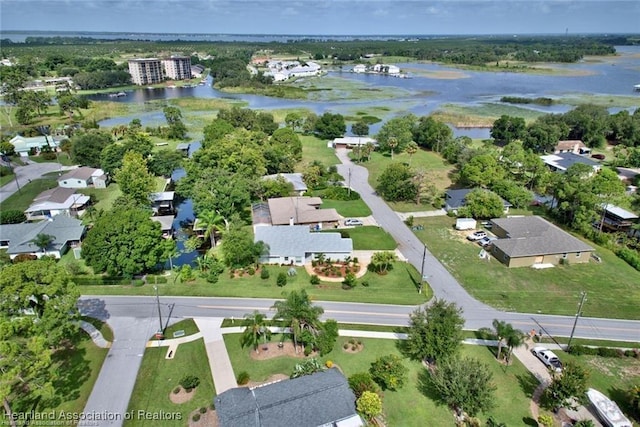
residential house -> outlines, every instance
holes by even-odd
[[[358,64],[354,66],[352,70],[355,73],[365,73],[367,69],[365,64]]]
[[[303,265],[312,261],[317,254],[323,253],[328,258],[342,260],[352,255],[353,245],[351,238],[342,238],[339,232],[312,232],[307,225],[291,225],[289,226],[255,227],[254,241],[263,241],[268,247],[267,253],[260,257],[260,262],[267,264],[280,264]]]
[[[106,187],[108,179],[103,170],[89,167],[78,167],[80,168],[73,169],[58,178],[58,186],[66,188],[86,188],[91,187],[104,189]]]
[[[363,146],[369,143],[373,144],[375,148],[378,146],[378,142],[374,139],[369,137],[364,137],[346,136],[348,137],[335,138],[330,144],[332,148],[352,148],[358,146]]]
[[[588,263],[594,248],[585,243],[581,240],[562,230],[557,226],[538,216],[521,216],[523,217],[498,218],[490,220],[492,225],[491,231],[499,238],[494,241],[490,249],[494,257],[509,267],[515,267],[532,266],[546,264],[556,265],[565,262],[570,264],[581,263]]]
[[[339,215],[335,209],[320,209],[322,202],[321,197],[311,197],[302,196],[298,197],[290,197],[274,198],[268,199],[267,203],[271,220],[271,225],[317,225],[319,229],[325,226],[335,226],[342,217]]]
[[[173,202],[174,200],[175,192],[170,191],[168,192],[155,192],[150,194],[149,198],[152,204],[151,207],[155,215],[159,215],[163,213],[174,214],[174,206]]]
[[[335,367],[313,374],[276,382],[252,388],[240,387],[227,390],[215,397],[214,401],[220,427],[280,427],[285,426],[308,427],[359,427],[365,425],[355,409],[355,396],[349,387],[347,380]]]
[[[0,225],[0,248],[5,249],[12,260],[20,254],[28,254],[37,256],[38,258],[45,255],[52,256],[59,259],[70,247],[78,247],[84,235],[85,231],[85,227],[80,220],[61,215],[57,215],[51,219],[39,222]],[[45,234],[53,237],[52,243],[46,248],[44,252],[32,242],[38,234]]]
[[[599,220],[595,225],[597,227],[605,231],[622,232],[629,234],[639,231],[631,228],[638,223],[639,215],[612,204],[602,204],[600,207],[602,215]]]
[[[294,190],[298,196],[302,196],[308,189],[304,181],[301,173],[278,173],[280,174],[275,174],[264,176],[263,179],[275,179],[281,176],[287,182],[292,184]]]
[[[564,153],[552,154],[540,156],[543,161],[551,171],[563,173],[574,164],[579,163],[585,164],[592,167],[595,173],[599,172],[601,168],[601,164],[588,158],[571,152],[566,152]]]
[[[25,212],[28,221],[40,220],[54,217],[58,215],[75,216],[80,216],[90,201],[90,197],[82,194],[77,194],[73,188],[56,187],[52,189],[44,191],[37,196],[29,207]]]
[[[563,140],[558,142],[554,148],[554,154],[567,153],[571,153],[579,155],[589,154],[592,150],[586,146],[581,140]]]
[[[23,157],[28,157],[33,152],[38,153],[42,151],[44,147],[48,147],[57,152],[59,145],[59,141],[52,137],[48,136],[25,137],[20,135],[17,135],[9,141],[14,146],[16,153]]]
[[[465,200],[468,194],[475,189],[450,189],[445,192],[445,210],[448,212],[452,212],[456,213],[458,209],[459,209],[465,206]],[[501,198],[503,205],[505,214],[509,213],[509,208],[513,206],[511,203]],[[488,189],[483,191],[489,191]]]

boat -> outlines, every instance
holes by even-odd
[[[127,95],[125,92],[119,92],[117,93],[113,93],[109,94],[109,98],[110,97],[114,98],[123,97]]]
[[[628,418],[626,418],[615,402],[606,397],[603,393],[591,388],[586,393],[588,398],[593,405],[602,421],[610,427],[632,427],[632,425]]]
[[[634,90],[636,91],[640,91],[640,84],[636,84],[635,86],[634,84]]]

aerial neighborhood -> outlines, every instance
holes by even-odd
[[[640,66],[637,36],[547,36],[448,38],[353,38],[293,37],[289,40],[217,41],[166,36],[89,33],[33,34],[19,40],[9,31],[1,46],[0,239],[0,387],[4,404],[0,417],[7,425],[148,426],[513,426],[630,426],[640,423],[640,105],[628,79]]]

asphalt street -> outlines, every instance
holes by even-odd
[[[56,171],[62,171],[68,169],[68,167],[61,167],[59,163],[53,163],[49,162],[41,163],[30,161],[29,164],[22,166],[15,166],[14,171],[16,175],[14,180],[11,181],[0,188],[0,203],[2,203],[8,198],[32,180],[38,179],[45,174]]]

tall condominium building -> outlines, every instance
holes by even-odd
[[[137,59],[132,59],[128,61],[129,69],[129,73],[131,74],[132,82],[137,85],[155,84],[163,81],[163,72],[161,62],[158,58],[139,58]]]
[[[164,68],[165,75],[168,79],[177,80],[184,80],[192,78],[191,65],[191,57],[173,56],[170,57],[162,60],[162,64]]]

